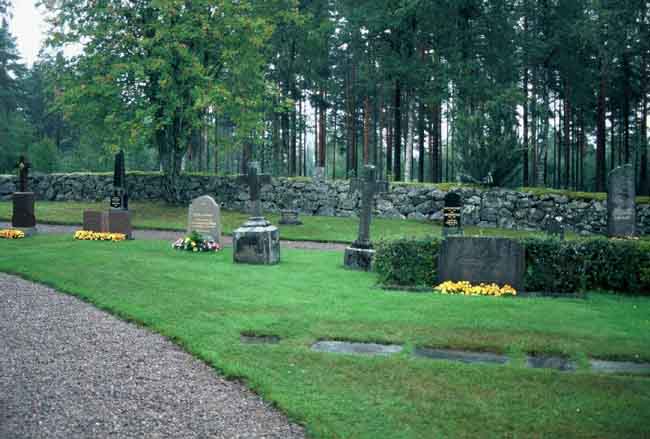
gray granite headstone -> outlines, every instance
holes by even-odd
[[[206,238],[221,244],[220,207],[212,197],[206,195],[195,199],[190,203],[188,214],[188,222],[187,233],[197,232]]]
[[[607,202],[608,224],[608,236],[613,237],[624,237],[636,235],[635,174],[634,166],[628,164],[614,169],[609,175],[608,198]]]
[[[523,278],[525,270],[525,255],[523,245],[513,240],[503,238],[449,237],[442,242],[439,257],[438,272],[439,282],[452,281],[467,281],[473,284],[486,283],[495,283],[501,286],[508,284],[518,291],[523,291]]]

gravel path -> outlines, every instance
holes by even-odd
[[[43,438],[303,438],[303,428],[289,423],[285,417],[239,383],[229,382],[217,375],[213,369],[193,358],[165,338],[111,316],[75,298],[18,278],[0,273],[0,439]]]
[[[347,245],[335,243],[324,243],[308,241],[290,241],[282,240],[282,246],[287,248],[300,249],[331,251],[344,251]],[[147,230],[141,229],[136,229],[133,231],[134,239],[151,240],[164,240],[173,241],[183,235],[183,232],[175,231]],[[80,229],[80,225],[73,226],[63,225],[37,224],[38,233],[55,234],[71,234]],[[232,237],[223,235],[222,237],[224,246],[232,246]],[[0,222],[0,229],[5,228],[11,228],[11,224],[7,222]]]

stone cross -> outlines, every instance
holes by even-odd
[[[372,216],[374,197],[376,193],[386,192],[385,183],[376,181],[376,167],[372,165],[366,165],[364,168],[364,178],[358,183],[354,183],[355,186],[360,184],[362,192],[359,231],[358,237],[352,246],[355,248],[368,249],[372,248],[370,240],[370,228]]]
[[[240,184],[245,184],[249,186],[251,203],[252,203],[252,217],[257,218],[262,218],[262,213],[260,195],[262,185],[271,183],[271,176],[267,174],[258,174],[258,162],[251,162],[248,171],[248,175],[245,175],[238,177],[237,182]]]
[[[31,165],[24,156],[20,156],[18,165],[19,173],[19,192],[28,192],[28,182],[29,170],[31,167]]]

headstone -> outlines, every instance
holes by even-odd
[[[132,218],[132,212],[127,210],[114,210],[112,209],[108,211],[108,232],[113,233],[118,233],[126,235],[127,240],[133,239]]]
[[[83,212],[83,230],[102,233],[106,233],[109,229],[108,224],[108,214],[109,213],[105,212],[87,210]]]
[[[205,238],[221,244],[220,206],[212,197],[206,195],[195,199],[191,203],[189,207],[187,233],[197,232]]]
[[[365,176],[363,180],[360,219],[358,237],[352,245],[345,250],[344,261],[345,267],[352,269],[366,271],[371,271],[375,252],[372,247],[370,239],[370,228],[375,194],[384,190],[385,186],[380,182],[376,182],[376,166],[368,165],[364,167]]]
[[[609,175],[608,196],[607,202],[608,224],[608,237],[628,237],[636,235],[635,172],[634,167],[629,164],[615,168]]]
[[[251,162],[247,176],[240,176],[238,181],[249,186],[252,209],[252,215],[247,222],[233,232],[233,258],[235,263],[259,264],[270,265],[280,263],[280,245],[279,230],[262,216],[260,196],[261,185],[270,183],[272,178],[268,175],[259,175],[257,170],[258,166],[256,162]]]
[[[27,236],[36,232],[35,203],[35,196],[33,192],[29,191],[28,184],[30,165],[25,157],[21,156],[17,165],[19,176],[19,191],[13,193],[12,198],[13,211],[12,212],[12,228],[22,230]]]
[[[563,218],[559,216],[554,217],[550,216],[546,219],[544,227],[546,234],[552,237],[559,238],[560,240],[564,240],[565,234],[565,230]]]
[[[438,272],[439,284],[448,281],[467,281],[473,284],[488,283],[495,283],[501,286],[507,284],[515,288],[518,292],[523,291],[523,279],[525,271],[525,255],[523,246],[516,241],[504,238],[447,237],[442,243],[439,255]]]
[[[463,235],[461,215],[462,207],[462,198],[458,193],[450,192],[444,197],[443,218],[443,231],[442,229],[443,236]]]
[[[121,150],[115,157],[114,172],[113,191],[110,200],[110,207],[113,209],[128,210],[128,193],[126,187],[126,180],[125,165],[124,152]]]

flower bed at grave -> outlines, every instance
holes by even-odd
[[[206,239],[196,232],[191,233],[188,237],[180,238],[172,244],[172,249],[196,252],[217,252],[221,250],[220,244],[212,240]]]
[[[74,233],[74,240],[81,240],[104,241],[114,241],[112,242],[122,241],[126,240],[126,235],[119,233],[104,233],[89,231],[81,230]]]
[[[0,230],[0,238],[7,239],[21,239],[25,237],[25,233],[19,230],[7,229],[3,229],[5,230]]]
[[[442,294],[456,294],[474,296],[493,296],[497,297],[504,296],[515,296],[517,293],[514,288],[507,284],[500,288],[497,284],[486,284],[482,283],[478,285],[473,285],[469,282],[465,281],[456,282],[448,281],[434,287],[434,290]]]

